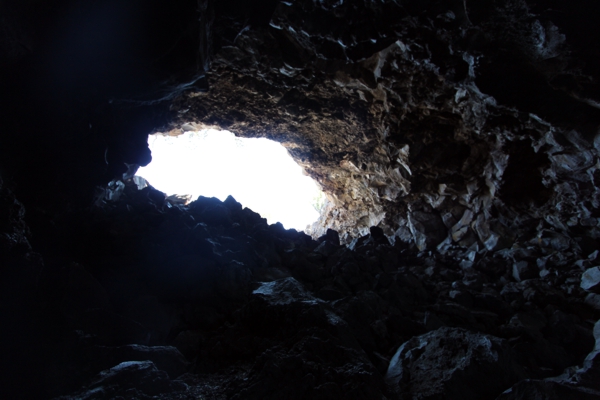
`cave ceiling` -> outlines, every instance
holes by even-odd
[[[151,393],[212,390],[227,398],[319,398],[423,398],[526,398],[527,390],[563,390],[566,398],[598,398],[599,313],[600,177],[600,3],[550,0],[359,0],[220,1],[206,0],[55,1],[0,1],[0,268],[0,283],[3,356],[0,392],[15,389],[42,399],[72,393],[71,399],[97,395],[100,386],[121,395],[142,386]],[[328,196],[322,215],[306,234],[271,224],[230,197],[225,202],[201,197],[187,206],[168,199],[151,186],[140,190],[127,179],[134,169],[152,162],[147,135],[158,133],[179,134],[191,128],[223,128],[243,137],[264,137],[281,143]],[[130,373],[145,377],[131,386],[118,380]],[[495,380],[488,386],[477,367],[479,362]],[[197,375],[174,381],[184,370]],[[543,380],[567,371],[561,380]]]
[[[107,2],[85,5],[66,1],[52,6],[29,3],[38,13],[7,3],[3,47],[5,126],[20,134],[7,135],[3,149],[8,171],[38,181],[22,188],[24,197],[41,195],[34,188],[51,187],[61,195],[74,201],[88,201],[95,188],[125,172],[126,164],[146,165],[152,158],[145,142],[149,133],[178,130],[185,123],[227,129],[242,137],[265,137],[280,142],[327,194],[329,200],[319,221],[310,230],[316,238],[331,228],[339,231],[345,243],[368,232],[369,226],[379,226],[390,236],[424,249],[460,247],[493,250],[511,246],[522,234],[534,220],[588,248],[596,244],[598,134],[599,106],[597,31],[593,29],[594,8],[585,13],[578,6],[558,2],[494,1],[455,1],[356,2],[264,1],[252,6],[239,2],[182,1],[169,5],[163,2]]]
[[[217,126],[247,137],[267,137],[283,144],[298,163],[322,186],[330,201],[320,220],[311,232],[319,237],[328,228],[339,230],[346,241],[366,233],[371,225],[379,225],[388,234],[418,245],[420,249],[455,245],[493,249],[512,245],[526,219],[544,220],[553,230],[564,231],[569,218],[588,218],[599,203],[593,181],[597,158],[594,142],[600,114],[597,105],[598,85],[592,74],[596,49],[569,43],[567,34],[550,18],[560,11],[529,6],[524,2],[489,2],[473,5],[469,2],[402,3],[278,2],[268,23],[233,24],[229,15],[214,16],[213,30],[219,39],[206,74],[210,89],[178,97],[173,104],[178,113],[177,121]]]

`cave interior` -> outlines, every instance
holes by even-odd
[[[500,399],[600,399],[600,29],[600,2],[548,0],[100,0],[4,0],[0,6],[0,396],[7,399]],[[146,140],[153,134],[175,135],[205,128],[229,130],[239,137],[267,138],[279,142],[327,195],[320,218],[304,233],[267,221],[233,199],[168,197],[152,186],[140,188],[131,177],[153,159]]]

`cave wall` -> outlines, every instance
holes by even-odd
[[[576,217],[585,221],[583,226],[573,221],[578,239],[598,237],[595,228],[585,227],[598,203],[593,180],[598,155],[595,140],[600,115],[596,101],[598,89],[593,73],[595,62],[588,49],[572,45],[551,18],[565,9],[533,9],[524,2],[487,2],[483,4],[433,2],[419,7],[408,3],[359,4],[294,2],[277,4],[269,25],[248,24],[223,39],[208,75],[212,86],[210,92],[177,99],[181,120],[225,128],[241,136],[266,137],[281,142],[328,195],[330,203],[312,233],[318,237],[330,228],[340,231],[345,242],[368,232],[368,226],[379,225],[390,235],[415,243],[421,249],[458,244],[491,250],[511,246],[523,228],[518,216],[547,221],[553,229],[563,232],[573,229],[551,222]]]
[[[120,362],[151,352],[170,352],[171,367],[132,364],[144,379],[162,382],[161,391],[182,391],[183,385],[164,376],[190,370],[204,378],[187,377],[186,384],[204,396],[208,387],[228,398],[278,398],[309,393],[326,398],[400,397],[421,391],[416,382],[393,374],[398,364],[439,374],[446,359],[458,364],[463,359],[426,353],[413,365],[406,353],[427,341],[444,350],[446,336],[470,349],[468,359],[484,363],[497,382],[466,394],[495,396],[524,378],[505,399],[533,390],[561,390],[571,396],[597,396],[595,352],[586,357],[598,335],[597,275],[599,114],[597,5],[551,1],[313,1],[105,1],[93,2],[0,2],[0,256],[3,330],[2,391],[41,399],[71,393],[73,399],[98,389],[88,379]],[[106,200],[108,182],[123,175],[128,164],[145,165],[152,160],[146,142],[148,134],[182,129],[185,123],[229,129],[240,136],[269,138],[280,142],[329,196],[327,208],[308,236],[267,222],[232,200],[201,199],[187,207],[165,202],[160,191],[126,186],[121,200]],[[459,398],[480,376],[475,372],[434,390]],[[475,358],[482,340],[501,351],[501,361],[490,364]],[[564,380],[543,380],[572,366]],[[277,391],[278,378],[291,384]],[[107,384],[116,393],[129,387]],[[148,318],[146,307],[161,318]]]
[[[89,3],[65,0],[48,3],[39,1],[16,2],[8,1],[2,3],[3,16],[1,71],[2,77],[1,102],[3,111],[1,121],[3,127],[1,153],[7,177],[13,179],[24,201],[54,202],[59,209],[67,202],[82,204],[89,203],[96,185],[102,185],[126,171],[125,163],[145,165],[152,159],[146,143],[148,132],[167,123],[172,117],[167,102],[192,86],[202,87],[204,72],[199,46],[199,29],[195,2],[135,1],[124,2],[108,1]]]
[[[530,5],[524,1],[450,2],[317,3],[264,1],[251,8],[239,2],[218,3],[182,1],[174,5],[157,0],[149,4],[108,2],[88,7],[69,1],[42,6],[32,2],[26,7],[4,3],[7,17],[3,34],[3,123],[7,128],[2,148],[5,167],[20,182],[36,180],[20,189],[33,198],[43,193],[63,193],[65,198],[88,202],[96,187],[126,171],[124,163],[145,165],[152,159],[145,142],[148,133],[179,128],[185,123],[228,129],[241,136],[270,138],[281,143],[328,195],[329,203],[311,233],[317,238],[329,228],[338,230],[345,243],[368,232],[369,226],[378,225],[389,235],[414,244],[420,249],[455,246],[494,249],[511,246],[524,228],[519,218],[544,220],[555,229],[594,246],[598,202],[594,180],[597,160],[598,90],[592,14],[549,2]]]

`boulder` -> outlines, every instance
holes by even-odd
[[[534,278],[538,276],[539,272],[536,267],[532,266],[526,261],[520,261],[513,264],[512,274],[516,281],[520,281]]]
[[[170,346],[147,346],[135,345],[130,345],[114,347],[100,346],[94,346],[86,350],[86,354],[89,358],[92,364],[97,367],[97,370],[104,370],[125,361],[151,361],[162,371],[166,371],[170,378],[176,378],[183,374],[187,371],[188,364],[184,357],[177,348]]]
[[[69,268],[67,284],[63,301],[63,312],[69,318],[77,318],[83,315],[86,311],[99,308],[107,310],[110,306],[109,296],[100,283],[83,267],[79,264],[73,263]]]
[[[547,380],[525,380],[520,382],[499,396],[496,400],[563,400],[567,399],[580,400],[596,400],[600,399],[600,393],[589,392],[583,389],[567,385],[563,383]]]
[[[447,230],[439,214],[433,213],[428,213],[420,211],[414,211],[408,215],[409,224],[409,228],[414,238],[414,240],[419,250],[429,249],[435,247],[445,239],[447,235]]]
[[[139,323],[121,315],[113,313],[103,309],[94,309],[86,312],[78,319],[76,325],[87,340],[92,344],[111,346],[115,346],[131,344],[148,344],[150,336],[150,332]]]
[[[150,361],[128,361],[119,364],[98,374],[89,385],[79,392],[71,395],[58,397],[56,400],[85,400],[115,398],[136,398],[148,396],[155,396],[161,394],[187,390],[187,385],[179,381],[171,381],[166,372],[160,370]]]
[[[569,368],[560,376],[539,380],[523,380],[501,394],[496,400],[559,400],[566,399],[589,400],[595,400],[600,399],[600,320],[594,326],[595,347],[588,355],[580,368]]]
[[[504,340],[490,335],[470,332],[464,329],[443,327],[426,334],[413,338],[401,345],[391,360],[385,377],[387,382],[396,393],[406,395],[406,398],[423,400],[428,399],[472,399],[493,398],[511,385],[526,377],[524,370],[517,364],[516,357],[508,343]]]
[[[159,301],[156,296],[149,296],[145,295],[137,298],[126,306],[124,315],[132,320],[140,323],[145,328],[151,332],[151,345],[165,339],[171,330],[173,323],[173,316],[169,309]]]
[[[594,267],[586,270],[582,275],[581,280],[581,285],[580,283],[581,288],[587,291],[596,293],[600,293],[600,267]]]

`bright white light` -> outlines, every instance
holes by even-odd
[[[176,137],[157,135],[149,136],[148,142],[154,159],[149,165],[138,170],[137,175],[144,177],[152,186],[168,194],[191,194],[194,200],[199,196],[216,197],[223,201],[230,194],[244,206],[260,214],[271,224],[281,222],[286,229],[303,230],[317,219],[319,214],[313,205],[324,196],[313,180],[302,173],[302,168],[293,161],[285,148],[278,143],[265,139],[251,139],[239,138],[229,131],[204,130],[196,132],[188,132]]]

